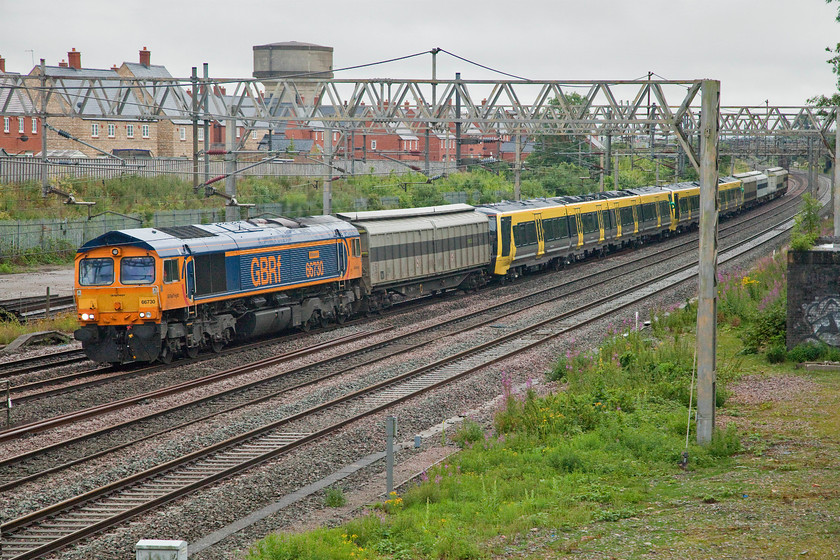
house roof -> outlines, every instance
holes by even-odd
[[[33,106],[29,98],[21,91],[12,90],[11,86],[20,74],[16,73],[4,73],[0,72],[0,112],[5,113],[17,113],[32,112]],[[16,76],[12,79],[8,76]]]

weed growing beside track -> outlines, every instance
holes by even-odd
[[[254,545],[249,556],[252,560],[343,558],[649,558],[710,558],[726,556],[743,558],[836,557],[840,552],[840,483],[837,479],[840,415],[840,374],[810,374],[794,370],[791,362],[771,363],[772,349],[777,347],[775,316],[784,307],[784,257],[765,259],[751,272],[720,277],[718,368],[718,429],[710,446],[695,445],[694,418],[689,419],[696,310],[692,305],[653,315],[650,330],[613,332],[595,351],[566,353],[550,374],[555,386],[548,395],[514,394],[508,382],[503,383],[504,404],[497,412],[491,429],[469,421],[450,439],[464,449],[449,461],[428,471],[414,487],[372,507],[365,515],[340,527],[299,534],[272,535]]]

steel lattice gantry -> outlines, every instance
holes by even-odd
[[[111,118],[132,118],[140,120],[236,120],[250,127],[266,128],[273,122],[317,123],[338,131],[395,130],[401,127],[441,127],[458,122],[463,133],[606,135],[673,135],[699,173],[699,157],[688,138],[699,133],[701,110],[698,95],[703,80],[667,81],[534,81],[350,79],[257,81],[250,79],[152,79],[85,76],[83,70],[71,77],[3,75],[0,79],[0,114],[7,116]],[[826,146],[837,115],[834,107],[720,107],[719,136],[736,137],[818,135]],[[192,92],[199,92],[193,101]]]

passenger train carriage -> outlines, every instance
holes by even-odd
[[[334,216],[264,219],[204,225],[112,231],[88,242],[77,251],[75,296],[81,328],[74,333],[89,357],[97,362],[168,361],[179,355],[195,356],[202,349],[218,351],[231,340],[264,335],[290,328],[308,329],[363,313],[385,309],[400,300],[453,289],[467,290],[480,287],[495,279],[502,282],[535,270],[554,269],[578,260],[698,227],[700,184],[689,182],[662,186],[474,206],[462,204],[411,209],[341,213]],[[786,193],[788,172],[780,167],[718,179],[720,216],[730,215]]]

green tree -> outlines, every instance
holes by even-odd
[[[833,72],[837,77],[837,86],[839,91],[840,89],[840,42],[834,48],[828,47],[825,48],[826,52],[833,54],[826,62],[831,66]],[[840,105],[840,93],[835,92],[829,96],[821,95],[817,95],[807,99],[807,103],[818,106],[833,106]],[[836,2],[840,5],[840,0],[826,0],[827,5]],[[836,17],[836,21],[840,22],[840,7],[838,7],[838,12]]]

